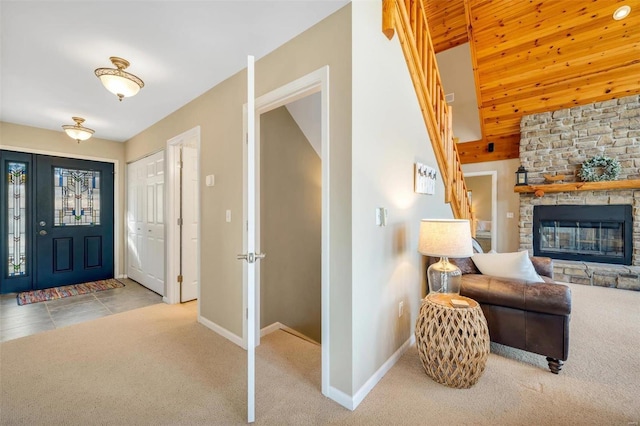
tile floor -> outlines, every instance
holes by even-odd
[[[0,343],[5,341],[94,319],[113,314],[143,307],[162,302],[162,297],[136,282],[129,279],[121,279],[125,283],[125,287],[113,289],[87,294],[20,306],[17,304],[16,293],[0,295]]]

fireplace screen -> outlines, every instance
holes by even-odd
[[[632,243],[632,223],[631,206],[625,205],[608,205],[606,206],[534,206],[534,212],[533,231],[534,255],[541,256],[546,256],[559,259],[631,265]]]
[[[623,256],[623,227],[621,223],[594,222],[586,221],[582,222],[556,221],[542,221],[540,225],[541,229],[541,250],[559,253],[570,253],[603,256]]]

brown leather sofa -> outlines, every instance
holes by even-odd
[[[568,357],[569,345],[569,326],[571,310],[571,292],[568,286],[553,282],[553,266],[552,259],[544,257],[531,257],[532,262],[537,272],[545,282],[541,283],[482,275],[470,258],[450,259],[451,262],[457,264],[463,274],[460,294],[475,300],[479,303],[487,321],[491,341],[530,352],[546,356],[551,372],[558,374]],[[439,260],[431,258],[426,262],[430,264]]]

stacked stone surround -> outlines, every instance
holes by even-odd
[[[618,160],[621,165],[620,179],[640,179],[640,94],[623,98],[555,111],[524,116],[521,123],[520,159],[522,164],[528,171],[529,184],[545,184],[544,174],[565,175],[564,183],[578,181],[576,173],[584,161],[598,155],[604,155]],[[520,219],[519,223],[520,247],[533,253],[533,206],[538,205],[595,205],[624,204],[633,205],[633,249],[632,266],[611,265],[596,263],[554,260],[554,276],[557,281],[640,290],[640,189],[628,190],[580,191],[549,193],[540,198],[532,194],[520,194]]]

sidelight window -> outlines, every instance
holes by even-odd
[[[26,191],[27,167],[26,163],[12,162],[8,162],[7,167],[8,186],[7,196],[8,246],[8,277],[23,275],[26,273],[26,207],[26,200],[27,196]]]

